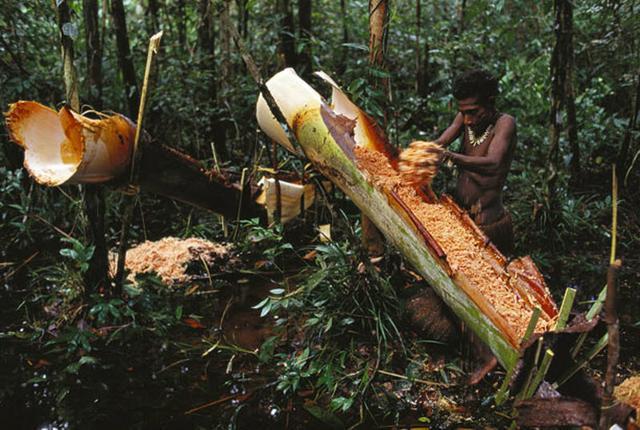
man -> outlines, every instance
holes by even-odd
[[[513,252],[514,238],[511,218],[502,201],[502,191],[512,160],[517,139],[515,119],[511,116],[497,111],[495,105],[498,89],[498,80],[485,70],[472,70],[461,75],[454,81],[453,94],[457,101],[459,111],[451,124],[435,142],[445,148],[462,135],[462,149],[460,153],[443,150],[441,161],[450,160],[460,168],[456,190],[456,199],[459,205],[468,211],[474,221],[504,255],[508,256]],[[448,315],[441,300],[428,288],[409,300],[407,308],[412,325],[432,337],[439,336],[437,332],[452,333],[454,323]],[[483,363],[470,375],[469,384],[476,384],[498,363],[486,346],[472,336],[471,341],[477,354]]]
[[[511,116],[497,111],[495,105],[498,89],[498,80],[486,71],[476,69],[463,74],[454,81],[453,94],[458,103],[458,113],[451,124],[435,142],[445,148],[461,135],[463,136],[461,153],[444,150],[443,159],[450,159],[459,169],[456,191],[456,199],[459,205],[468,211],[472,218],[502,253],[508,256],[513,252],[514,239],[511,217],[503,205],[502,191],[512,160],[517,139],[515,119]]]

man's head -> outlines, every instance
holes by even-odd
[[[475,69],[464,73],[455,79],[453,87],[453,94],[458,102],[459,111],[463,114],[464,124],[476,130],[484,129],[495,113],[495,100],[498,94],[498,82],[496,78],[487,71],[479,69]]]

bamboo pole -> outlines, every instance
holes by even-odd
[[[163,32],[161,31],[151,37],[149,40],[147,56],[145,68],[143,84],[138,109],[136,133],[134,138],[133,153],[131,164],[130,181],[134,183],[135,179],[136,157],[138,156],[139,148],[139,144],[143,129],[143,122],[149,85],[151,71],[155,57],[158,52]]]
[[[145,70],[142,91],[140,96],[134,141],[132,152],[129,176],[129,185],[131,186],[137,182],[136,167],[141,156],[140,145],[140,141],[143,130],[143,123],[152,65],[159,48],[163,32],[161,31],[150,37],[149,42]],[[124,277],[129,227],[132,219],[137,197],[135,194],[125,196],[124,209],[122,216],[121,227],[118,250],[117,267],[115,279],[115,294],[120,294],[122,290],[122,285]]]

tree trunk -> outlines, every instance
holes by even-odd
[[[176,9],[179,47],[187,48],[186,25],[186,10],[185,0],[177,0]]]
[[[278,0],[278,8],[281,15],[281,22],[279,47],[280,61],[283,66],[288,67],[296,67],[296,61],[295,42],[294,33],[294,20],[291,5],[289,0]]]
[[[564,45],[565,53],[564,51],[565,64],[563,68],[565,72],[565,105],[567,116],[567,133],[572,155],[570,166],[571,181],[574,185],[580,183],[581,175],[580,149],[578,139],[578,130],[576,120],[575,95],[574,86],[574,56],[573,33],[573,6],[572,1],[567,0],[562,2],[563,6],[563,20],[564,26],[563,31]]]
[[[637,118],[640,112],[640,73],[637,78],[635,98],[632,101],[631,115],[629,121],[622,144],[618,152],[617,161],[617,170],[622,177],[627,170],[628,164],[627,159],[631,145],[632,137],[637,125]],[[625,180],[620,183],[624,186]]]
[[[419,94],[421,93],[422,85],[421,83],[422,79],[422,72],[421,49],[421,45],[420,41],[421,33],[421,0],[416,0],[416,5],[415,9],[416,13],[416,32],[415,39],[416,37],[415,48],[415,60],[416,72],[415,76],[416,80],[415,87],[416,92]]]
[[[422,58],[422,65],[418,93],[422,97],[428,97],[429,91],[431,84],[430,77],[431,79],[430,66],[430,48],[429,44],[428,39],[425,38],[424,47],[424,54]]]
[[[549,149],[547,159],[546,197],[549,210],[550,220],[553,220],[557,213],[556,188],[557,183],[560,153],[559,142],[562,129],[562,109],[564,97],[565,83],[566,74],[564,71],[564,45],[565,40],[563,36],[564,24],[563,3],[569,0],[554,0],[555,22],[555,43],[550,65],[551,93]],[[547,224],[550,228],[554,222],[548,222]]]
[[[576,119],[575,96],[573,83],[574,77],[574,54],[573,49],[572,2],[568,0],[554,0],[556,42],[552,56],[551,70],[552,88],[551,123],[549,159],[549,174],[547,182],[549,202],[555,204],[555,190],[558,172],[560,155],[559,139],[563,130],[562,117],[562,108],[566,111],[567,120],[566,129],[572,157],[570,165],[571,183],[576,184],[580,183],[581,168]]]
[[[369,0],[369,65],[371,69],[376,69],[380,71],[385,71],[385,56],[387,41],[389,13],[389,0]],[[384,114],[384,125],[386,129],[388,121],[387,102],[391,100],[390,81],[389,77],[383,77],[378,80],[378,84],[382,88],[386,98],[382,103]]]
[[[604,321],[607,325],[608,341],[607,365],[605,375],[605,380],[600,419],[600,429],[607,429],[614,424],[612,417],[613,416],[612,409],[616,402],[613,395],[616,382],[617,366],[618,366],[620,351],[620,343],[619,322],[617,310],[617,274],[621,266],[621,260],[616,260],[610,263],[607,274],[607,289],[605,303],[605,310]]]
[[[378,69],[383,69],[385,64],[385,55],[389,14],[388,13],[388,0],[369,0],[369,65]],[[374,256],[380,256],[384,251],[384,243],[383,236],[370,219],[363,214],[361,217],[362,233],[362,242],[369,255]],[[389,78],[382,78],[382,84],[385,94],[389,96]],[[385,114],[385,124],[386,122],[386,112]]]
[[[306,102],[303,98],[297,99],[301,108],[288,110],[286,119],[304,152],[317,169],[337,186],[384,232],[386,237],[425,279],[450,307],[481,340],[486,343],[504,367],[510,369],[518,359],[519,339],[513,332],[514,327],[509,325],[461,273],[454,273],[448,265],[444,253],[411,211],[393,189],[373,184],[370,174],[360,169],[352,152],[355,143],[345,129],[344,120],[324,104],[312,101],[311,95]],[[281,108],[296,93],[300,93],[306,86],[297,82],[286,72],[279,72],[286,75],[276,76],[266,83]],[[450,200],[443,198],[441,203],[454,211],[459,222],[477,238],[477,243],[482,243],[486,238],[464,212]],[[494,260],[496,268],[504,267],[505,261],[496,250],[489,251],[487,246],[477,258]],[[536,298],[531,302],[534,307],[550,299],[542,285],[537,285],[543,292],[542,301]],[[518,285],[524,290],[530,288],[523,278]],[[365,140],[362,147],[373,147],[374,142]],[[377,157],[387,157],[383,152],[378,152]],[[366,127],[364,122],[356,119],[360,126]],[[263,122],[259,125],[265,130],[267,123]]]
[[[458,35],[462,35],[464,31],[465,22],[466,6],[466,0],[461,0],[461,3],[458,10]]]
[[[220,26],[220,42],[221,64],[221,82],[225,82],[231,75],[231,63],[230,59],[231,51],[231,44],[229,32],[222,26]],[[222,19],[229,20],[230,14],[230,3],[226,0],[221,5],[220,14],[225,16],[220,18]]]
[[[89,290],[84,293],[104,291],[108,294],[110,286],[108,256],[106,241],[106,231],[105,227],[106,205],[104,187],[100,185],[86,184],[84,187],[84,194],[83,198],[89,226],[88,236],[90,244],[94,245],[94,252],[89,265],[89,268],[85,274],[85,285]]]
[[[74,110],[78,111],[80,106],[78,91],[78,84],[77,73],[74,64],[74,55],[73,40],[70,33],[74,27],[71,21],[69,5],[65,0],[56,7],[56,11],[60,36],[61,50],[63,62],[63,70],[66,93],[66,101]]]
[[[249,9],[247,7],[247,0],[236,0],[236,4],[238,9],[238,31],[242,38],[246,39],[248,32]]]
[[[220,214],[230,219],[259,217],[265,215],[264,210],[255,203],[254,194],[248,184],[242,192],[242,184],[232,181],[224,170],[219,173],[215,171],[204,171],[198,161],[174,149],[156,142],[141,142],[141,155],[136,178],[136,183],[142,191],[157,194]]]
[[[83,11],[85,23],[86,45],[87,65],[88,77],[87,81],[88,91],[88,102],[95,110],[102,110],[102,49],[101,38],[99,29],[98,14],[99,5],[97,0],[83,0]]]
[[[147,12],[148,18],[148,33],[150,37],[155,34],[160,30],[159,17],[159,9],[158,0],[148,0]]]
[[[345,44],[349,43],[348,20],[346,2],[346,0],[340,0],[340,6],[342,29],[342,41],[341,54],[339,62],[337,66],[337,71],[338,77],[345,73],[347,64],[348,54],[349,54],[347,45]]]
[[[228,125],[222,120],[224,108],[224,99],[231,74],[231,37],[228,30],[224,25],[219,25],[219,31],[220,49],[219,51],[221,59],[220,64],[220,71],[216,74],[217,78],[216,87],[216,96],[215,100],[218,108],[212,122],[214,145],[218,156],[220,160],[227,160],[231,157],[227,145],[227,129]],[[230,21],[229,1],[225,0],[220,6],[220,22]],[[215,44],[212,36],[212,53]]]
[[[125,95],[127,100],[128,112],[131,119],[135,121],[137,117],[140,96],[133,62],[130,49],[126,23],[125,13],[122,0],[111,0],[111,14],[116,36],[117,53],[118,63],[122,76],[125,89]]]
[[[105,217],[105,201],[103,187],[94,185],[87,185],[84,189],[83,201],[88,220],[88,243],[94,246],[94,251],[90,261],[88,270],[84,274],[85,293],[87,297],[94,292],[107,290],[110,284],[108,272],[108,265],[104,223]],[[69,7],[67,2],[61,2],[56,9],[61,38],[64,77],[67,100],[73,110],[80,112],[80,106],[77,83],[77,73],[73,63],[74,59],[73,40],[68,34],[68,29],[71,24]]]
[[[198,9],[197,46],[200,57],[201,67],[209,73],[205,74],[207,80],[205,93],[203,99],[198,102],[209,105],[213,105],[217,103],[218,95],[216,77],[213,24],[213,5],[211,0],[198,0]],[[228,160],[228,154],[226,146],[226,134],[224,129],[224,125],[220,122],[219,115],[215,112],[211,112],[207,128],[205,131],[206,135],[212,137],[217,156],[224,160]]]
[[[199,0],[197,8],[198,12],[197,39],[196,45],[198,50],[202,57],[208,61],[212,60],[213,53],[212,30],[212,6],[210,0]]]
[[[312,35],[312,0],[298,0],[299,38],[299,43],[302,43],[303,45],[298,58],[298,62],[300,66],[300,74],[307,77],[311,75],[313,67],[312,62],[312,47],[311,43]]]
[[[389,18],[388,9],[388,0],[369,0],[369,64],[379,67],[383,67],[385,63],[385,54],[387,38],[388,18]]]

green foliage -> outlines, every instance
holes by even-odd
[[[394,288],[368,263],[362,263],[359,244],[355,242],[331,243],[324,245],[318,245],[313,248],[316,255],[313,266],[293,278],[288,278],[281,288],[272,289],[269,296],[255,306],[263,316],[279,315],[276,325],[282,326],[286,324],[299,327],[303,335],[301,343],[295,350],[276,353],[274,357],[279,371],[277,390],[290,395],[303,387],[313,387],[318,396],[329,395],[331,410],[345,412],[367,392],[371,370],[389,360],[391,350],[403,347],[401,335],[396,325],[399,318],[399,303]],[[260,352],[273,348],[274,339],[270,337]]]
[[[18,352],[19,366],[23,366],[25,350],[29,356],[36,353],[47,366],[22,382],[41,399],[56,410],[55,417],[89,427],[94,427],[103,420],[100,402],[111,403],[114,395],[127,400],[131,406],[141,403],[131,385],[136,380],[144,380],[162,393],[170,375],[163,375],[164,382],[152,380],[146,373],[161,370],[163,357],[180,349],[172,338],[177,339],[182,323],[184,304],[176,304],[172,292],[154,276],[144,276],[137,279],[137,285],[128,284],[125,288],[128,293],[122,298],[108,298],[98,295],[92,295],[84,313],[79,311],[84,307],[77,296],[72,300],[67,289],[46,289],[35,286],[33,298],[27,304],[31,318],[20,329],[0,332],[0,337],[10,341],[10,350]],[[47,304],[43,307],[57,316],[49,322],[37,319],[41,302]],[[0,392],[0,402],[6,402],[11,393]],[[125,386],[125,391],[111,393],[110,387]],[[147,394],[156,396],[156,401],[163,401],[162,396]],[[152,350],[155,357],[147,356]]]
[[[0,201],[0,239],[7,249],[14,242],[25,236],[30,239],[29,228],[31,224],[28,219],[29,205],[30,199],[28,193],[24,192],[23,186],[24,174],[23,169],[12,171],[4,167],[0,167],[0,192],[3,197]]]
[[[258,219],[252,219],[250,220],[241,220],[240,225],[243,236],[240,240],[239,245],[239,249],[248,255],[262,256],[267,265],[274,265],[277,267],[283,263],[283,257],[294,252],[293,246],[283,239],[283,224],[278,224],[268,228],[261,225]]]
[[[96,246],[86,246],[78,240],[71,237],[63,237],[61,241],[67,243],[72,246],[68,248],[63,248],[59,251],[61,256],[71,259],[77,266],[82,274],[87,271],[89,267],[89,263],[93,255]]]
[[[627,175],[620,208],[619,252],[628,268],[637,267],[640,227],[637,214],[640,162],[637,130],[629,131],[638,76],[638,6],[635,2],[574,1],[575,89],[583,181],[570,185],[568,169],[572,154],[564,134],[560,142],[560,170],[557,183],[558,206],[552,206],[547,196],[550,90],[549,64],[554,42],[552,2],[468,0],[462,17],[460,1],[422,2],[420,29],[416,26],[415,2],[392,2],[385,66],[373,69],[368,63],[368,2],[349,0],[343,15],[338,1],[321,0],[313,3],[312,37],[308,40],[293,30],[297,54],[310,44],[314,68],[328,72],[363,108],[384,126],[393,144],[402,147],[415,139],[432,139],[447,126],[457,111],[450,94],[451,79],[464,69],[483,66],[500,77],[501,94],[497,107],[517,118],[519,143],[505,190],[505,201],[515,220],[518,254],[532,254],[556,292],[569,283],[584,286],[585,295],[602,287],[610,237],[610,167],[628,135],[630,143]],[[181,373],[180,359],[205,365],[205,375],[220,358],[200,357],[201,348],[183,342],[185,317],[211,316],[209,300],[192,300],[166,288],[155,276],[142,276],[135,285],[126,283],[122,297],[83,296],[83,276],[94,250],[87,242],[80,190],[73,185],[50,189],[36,185],[22,168],[21,150],[0,133],[0,251],[3,288],[0,292],[0,366],[0,405],[40,417],[61,417],[72,426],[90,429],[121,415],[132,419],[116,427],[130,427],[131,422],[143,423],[163,408],[180,418],[199,394],[208,403],[219,380],[204,388]],[[404,400],[371,389],[371,376],[385,364],[399,366],[409,378],[419,378],[425,343],[407,345],[412,364],[392,362],[402,347],[397,286],[384,269],[381,274],[371,267],[348,232],[356,222],[352,219],[346,229],[334,228],[335,242],[305,250],[317,253],[313,262],[299,258],[299,245],[314,234],[311,224],[294,245],[281,224],[267,228],[257,220],[240,221],[237,246],[246,264],[236,276],[255,276],[262,282],[278,284],[255,306],[264,319],[299,335],[293,340],[270,334],[256,355],[264,368],[274,369],[274,399],[297,399],[292,394],[312,387],[316,394],[303,407],[328,426],[342,428],[341,417],[364,403],[377,416],[396,416],[412,407],[411,380],[396,383]],[[272,166],[267,154],[271,144],[256,129],[254,111],[257,89],[232,44],[224,45],[217,13],[213,13],[214,53],[205,56],[198,45],[198,2],[159,2],[158,23],[164,34],[144,124],[153,138],[200,159],[204,168],[212,168],[211,142],[222,132],[231,156],[222,165],[234,173],[257,164]],[[55,12],[50,2],[27,0],[4,4],[0,11],[0,94],[3,110],[14,100],[34,100],[59,108],[65,100]],[[130,227],[131,243],[171,235],[222,238],[218,216],[149,195],[141,195]],[[265,78],[284,67],[278,45],[283,14],[275,2],[244,1],[249,28],[243,38]],[[106,24],[103,40],[103,109],[126,113],[126,99],[116,58],[113,25],[101,9],[99,19]],[[125,1],[127,23],[136,75],[141,80],[152,23],[148,2]],[[81,102],[88,100],[87,57],[81,1],[70,1]],[[108,193],[107,239],[110,249],[118,245],[123,200],[119,193]],[[310,173],[302,163],[278,148],[278,169]],[[451,193],[456,177],[444,169],[433,187]],[[638,281],[637,269],[620,272],[623,295]],[[331,198],[332,210],[354,210],[339,193]],[[450,362],[439,370],[445,382],[460,373]],[[236,288],[234,280],[219,280],[227,275],[213,272],[207,281]],[[230,412],[231,429],[246,411],[243,405]],[[232,2],[231,19],[241,27],[238,6],[244,2]],[[418,63],[422,73],[422,92],[417,92]],[[330,210],[318,208],[323,220]],[[232,352],[222,357],[232,363]],[[388,79],[389,94],[381,83]]]

